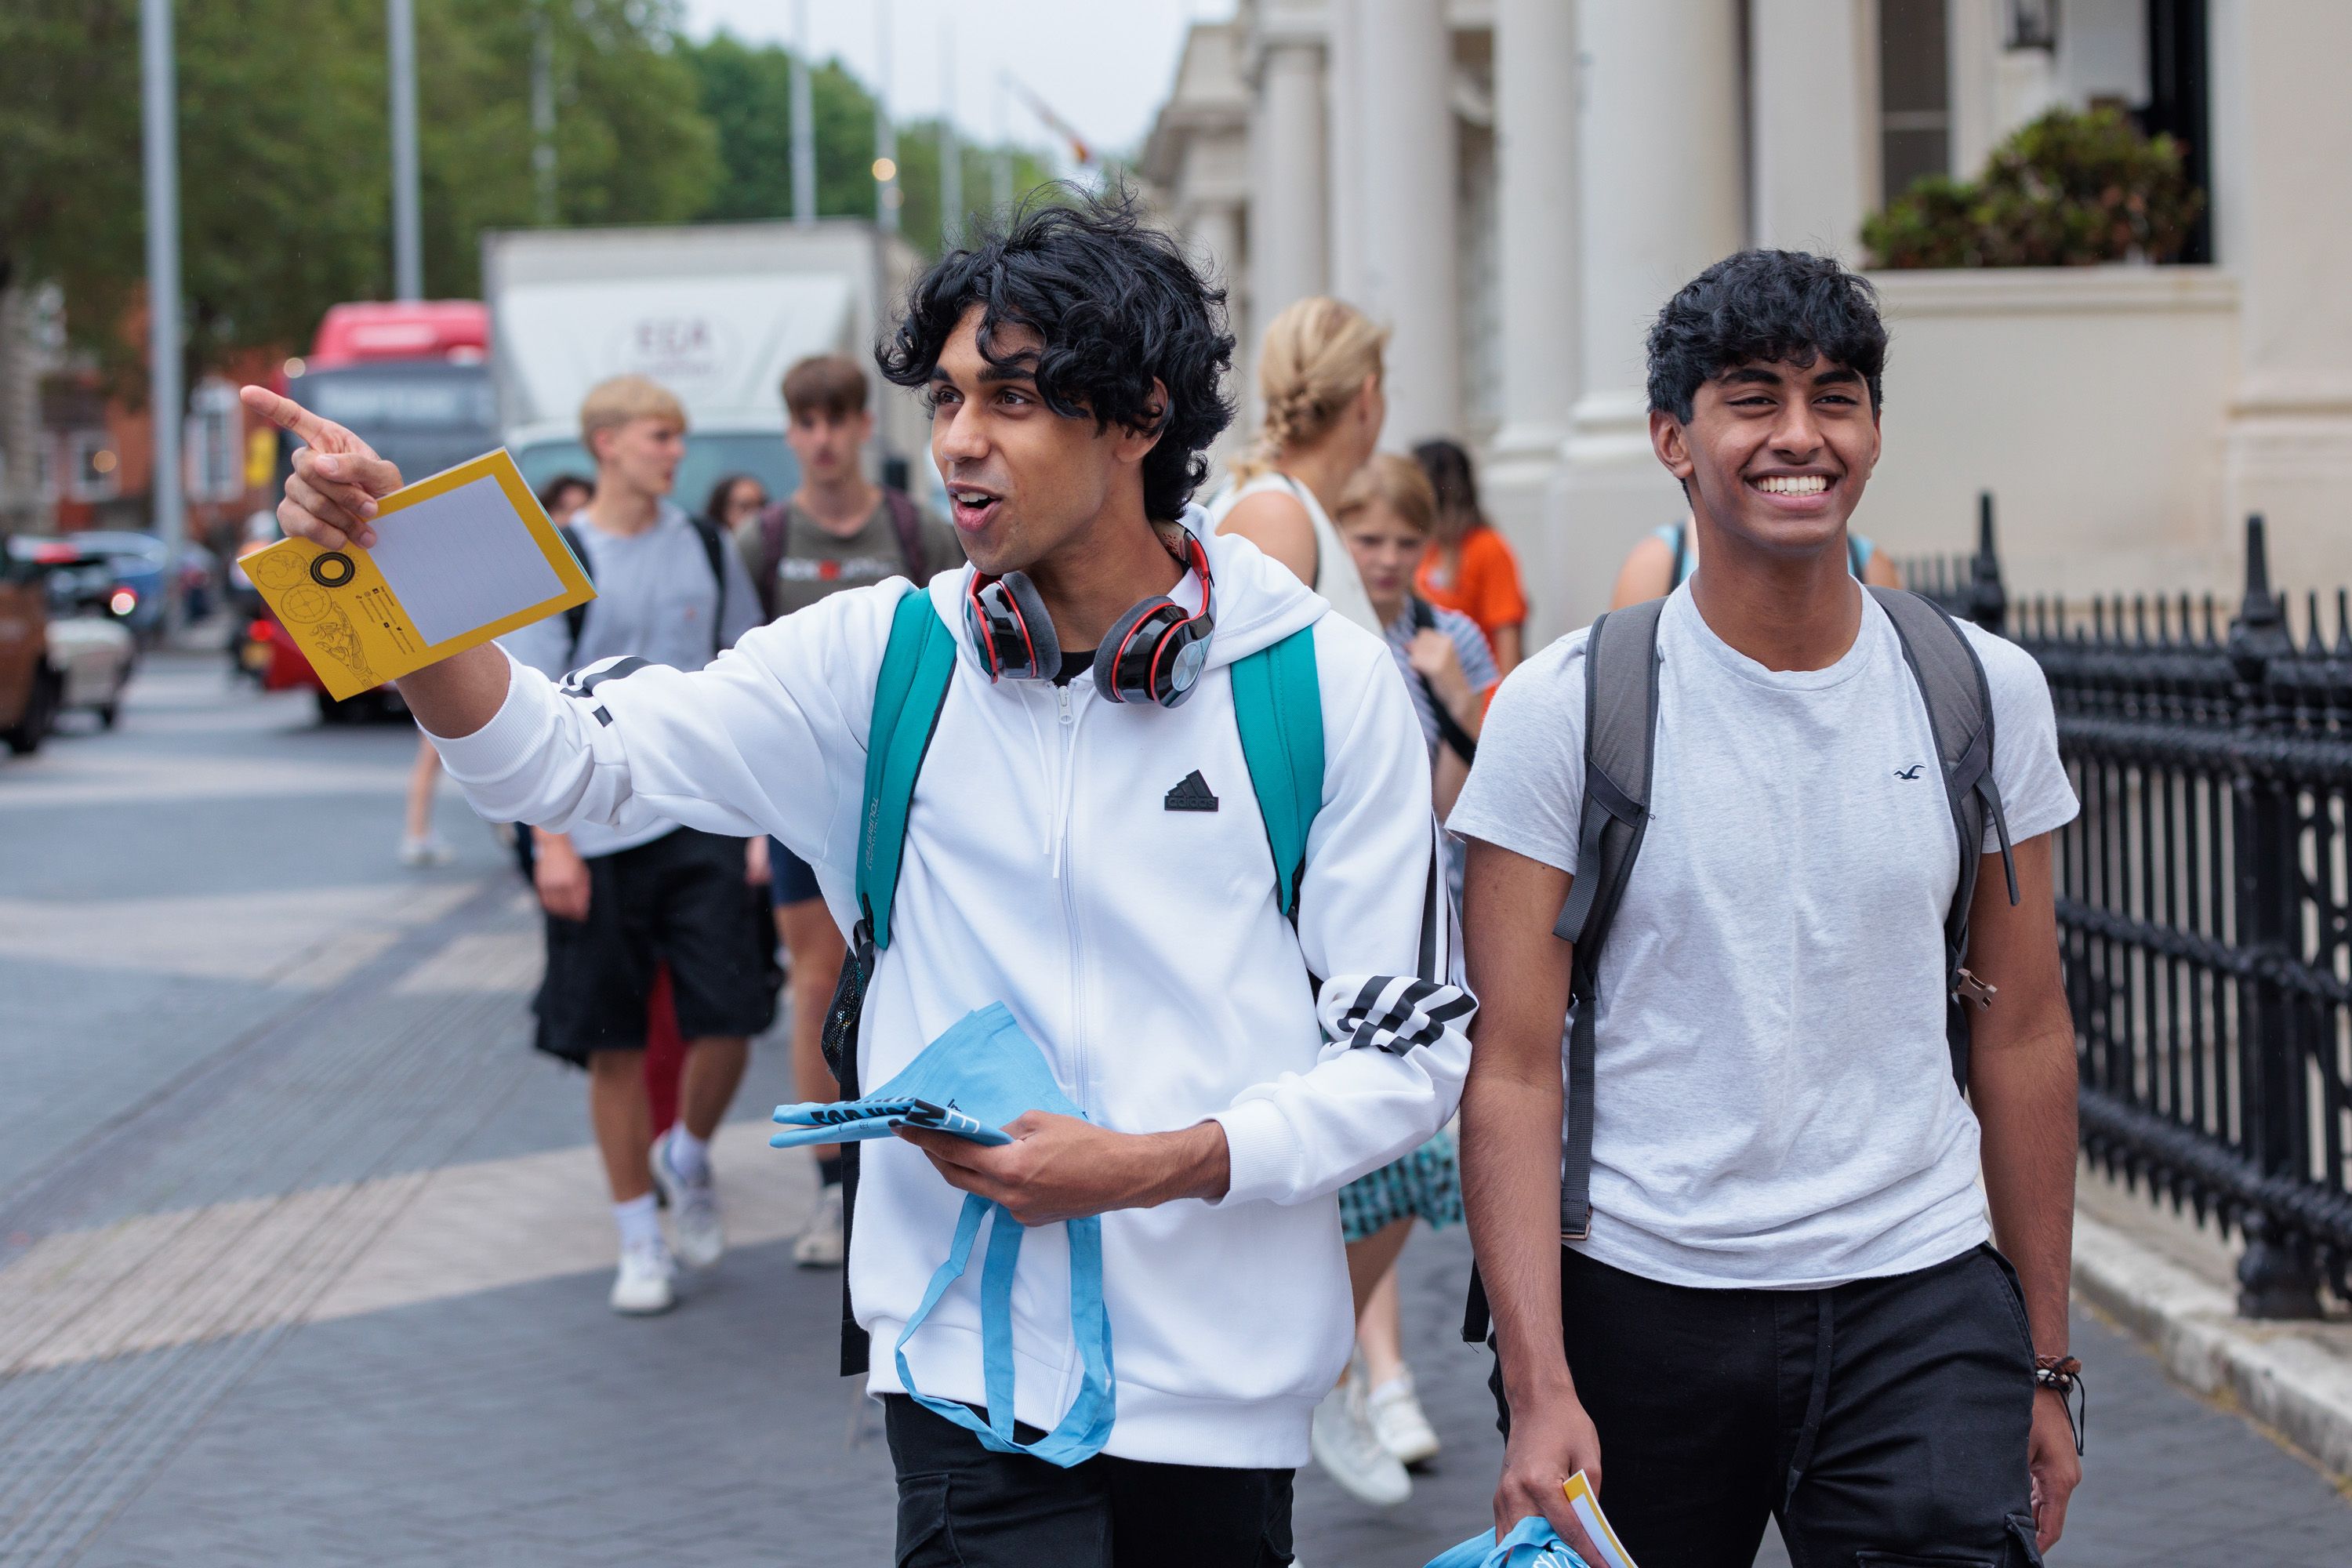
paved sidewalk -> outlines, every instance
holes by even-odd
[[[464,857],[446,871],[405,877],[386,866],[409,732],[316,731],[302,713],[163,662],[114,735],[69,735],[0,785],[0,1563],[192,1568],[254,1564],[849,1564],[887,1563],[893,1512],[887,1462],[870,1405],[832,1373],[838,1276],[793,1269],[787,1242],[813,1194],[806,1159],[766,1150],[758,1117],[789,1092],[778,1043],[763,1045],[718,1154],[736,1248],[668,1318],[624,1321],[603,1305],[614,1247],[577,1079],[527,1050],[525,1004],[537,952],[530,900],[463,812],[445,801],[444,825]],[[2326,1479],[2242,1420],[2182,1391],[2136,1345],[2084,1316],[2077,1338],[2092,1371],[2091,1458],[2058,1568],[2226,1561],[2272,1568],[2345,1568],[2352,1560],[2352,1508]],[[1402,1264],[1414,1364],[1445,1451],[1405,1509],[1364,1510],[1310,1470],[1299,1479],[1297,1537],[1308,1568],[1412,1568],[1483,1525],[1498,1454],[1482,1353],[1454,1340],[1467,1255],[1459,1231],[1414,1240]]]

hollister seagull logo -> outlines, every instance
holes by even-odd
[[[1167,811],[1215,812],[1219,809],[1219,802],[1198,770],[1194,770],[1166,793],[1163,805]]]
[[[1895,770],[1895,777],[1904,780],[1916,780],[1920,776],[1924,764],[1914,764],[1907,769]]]

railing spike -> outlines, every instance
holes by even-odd
[[[2133,598],[2132,606],[2135,639],[2144,647],[2147,644],[2147,600],[2144,594],[2136,594]]]
[[[2315,589],[2307,593],[2307,608],[2306,647],[2311,658],[2325,658],[2328,649],[2324,635],[2318,592]]]
[[[2335,647],[2336,656],[2339,658],[2352,658],[2352,595],[2347,595],[2347,589],[2340,587],[2336,593],[2337,632]]]

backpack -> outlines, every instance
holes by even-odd
[[[884,485],[880,491],[908,577],[919,588],[926,585],[938,568],[928,562],[916,504],[904,490]],[[780,500],[762,510],[758,520],[760,552],[754,583],[764,610],[772,617],[773,580],[790,550],[790,502]]]
[[[857,1042],[865,994],[881,952],[890,946],[892,913],[912,795],[954,672],[958,638],[934,612],[929,594],[918,588],[898,605],[875,689],[856,868],[858,918],[824,1026],[823,1050],[843,1100],[859,1098]],[[1231,665],[1237,730],[1275,865],[1276,905],[1295,926],[1308,834],[1322,800],[1324,772],[1322,713],[1311,625]],[[843,1279],[841,1374],[862,1374],[868,1367],[868,1338],[855,1320],[845,1268]],[[858,1170],[856,1143],[841,1144],[845,1241],[852,1235]]]
[[[1597,983],[1601,957],[1646,832],[1658,695],[1657,626],[1665,600],[1661,597],[1602,616],[1591,628],[1586,652],[1585,788],[1579,823],[1578,871],[1554,934],[1573,944],[1560,1210],[1561,1240],[1582,1240],[1590,1234]],[[1967,1093],[1970,1026],[1968,1004],[1988,1005],[1993,992],[1967,969],[1968,929],[1988,820],[1994,826],[2012,905],[2020,899],[2005,816],[1992,770],[1994,731],[1990,690],[1980,659],[1956,621],[1932,600],[1914,592],[1874,586],[1866,589],[1888,614],[1927,712],[1959,851],[1959,873],[1945,921],[1948,1051],[1956,1085]],[[1475,1343],[1486,1338],[1486,1305],[1482,1283],[1474,1270],[1463,1337]]]
[[[1454,751],[1465,765],[1475,763],[1476,741],[1443,703],[1426,677],[1414,672],[1414,676],[1429,703],[1443,743]],[[1409,599],[1415,632],[1440,629],[1433,606],[1417,594],[1411,594]]]

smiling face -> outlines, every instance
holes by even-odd
[[[1804,555],[1843,546],[1844,527],[1859,501],[1880,451],[1880,425],[1863,378],[1853,370],[1822,357],[1807,367],[1789,362],[1752,362],[1731,368],[1699,385],[1687,424],[1656,410],[1650,416],[1654,446],[1662,462],[1686,486],[1695,513],[1738,540],[1772,553]]]
[[[985,575],[1030,569],[1086,533],[1123,487],[1132,489],[1139,515],[1141,493],[1140,460],[1152,440],[1115,426],[1099,430],[1092,418],[1058,416],[1040,396],[1032,373],[1043,342],[1033,330],[1007,324],[992,334],[998,355],[1012,363],[993,365],[981,353],[977,337],[981,306],[969,310],[942,350],[929,384],[932,455],[950,499],[950,516],[969,559]]]

